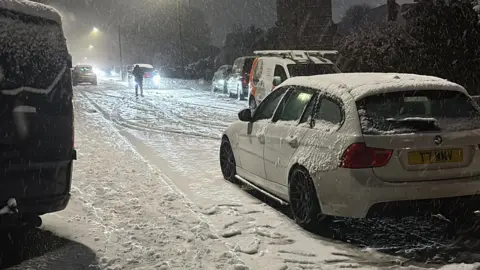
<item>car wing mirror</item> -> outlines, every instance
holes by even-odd
[[[273,79],[273,86],[275,87],[281,84],[282,82],[282,80],[280,76],[275,76]]]
[[[239,120],[243,122],[251,122],[253,119],[252,114],[252,110],[251,112],[250,108],[245,108],[247,109],[244,109],[238,113]]]

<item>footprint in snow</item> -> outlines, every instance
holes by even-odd
[[[219,210],[219,206],[217,205],[216,205],[212,207],[211,208],[206,210],[204,213],[206,215],[212,215],[217,214]]]
[[[256,239],[246,245],[245,247],[242,247],[242,244],[239,244],[237,247],[236,245],[235,251],[240,252],[251,255],[257,254],[259,252],[261,241],[258,239]]]
[[[228,230],[222,233],[221,236],[224,238],[229,238],[242,234],[241,230],[239,229],[231,229],[229,230]]]
[[[263,228],[260,227],[259,229],[258,227],[254,229],[254,232],[259,235],[265,237],[275,239],[284,239],[288,237],[286,236],[276,232],[271,232],[267,229]]]
[[[277,252],[284,254],[291,254],[307,257],[316,257],[316,255],[312,253],[309,253],[301,251],[292,251],[284,250],[280,250]]]
[[[274,240],[269,242],[270,245],[290,245],[295,243],[295,240],[291,239],[276,239]]]

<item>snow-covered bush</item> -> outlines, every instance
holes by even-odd
[[[477,23],[478,15],[474,9],[474,4],[469,1],[422,1],[412,6],[402,15],[405,20],[401,23],[396,22],[366,27],[346,37],[342,43],[340,50],[341,55],[346,59],[341,67],[345,71],[407,72],[438,76],[462,84],[472,93],[479,93],[480,75],[480,67],[479,63],[480,57],[480,27]]]

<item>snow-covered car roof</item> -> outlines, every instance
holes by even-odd
[[[319,89],[340,97],[343,93],[347,92],[351,94],[355,100],[359,100],[367,96],[383,93],[395,92],[411,90],[448,90],[461,92],[468,95],[467,91],[460,85],[438,77],[412,74],[398,73],[340,73],[336,74],[330,74],[302,77],[294,77],[287,80],[278,87],[291,85],[308,87],[310,88]]]
[[[54,21],[59,24],[61,24],[61,16],[57,10],[50,6],[30,1],[24,0],[0,0],[0,9],[4,9],[25,14],[50,20]]]
[[[289,58],[284,58],[280,56],[257,56],[260,58],[270,58],[281,59],[286,65],[303,64],[308,64],[312,62],[299,62]],[[333,62],[325,58],[316,57],[314,56],[310,56],[310,60],[311,60],[316,64],[322,64],[329,65],[333,65]]]
[[[152,65],[148,64],[135,64],[134,66],[138,65],[139,67],[144,68],[154,68]]]

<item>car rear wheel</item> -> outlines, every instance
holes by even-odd
[[[226,180],[233,182],[235,182],[236,169],[236,164],[235,159],[231,145],[228,139],[229,138],[223,138],[221,143],[220,152],[220,164],[222,172],[223,175]]]
[[[215,93],[217,89],[216,88],[212,83],[212,85],[211,92],[214,93]]]
[[[291,174],[289,181],[289,192],[291,212],[297,224],[307,230],[314,230],[324,226],[328,226],[332,218],[323,214],[322,214],[313,180],[307,170],[302,167],[296,167]]]

